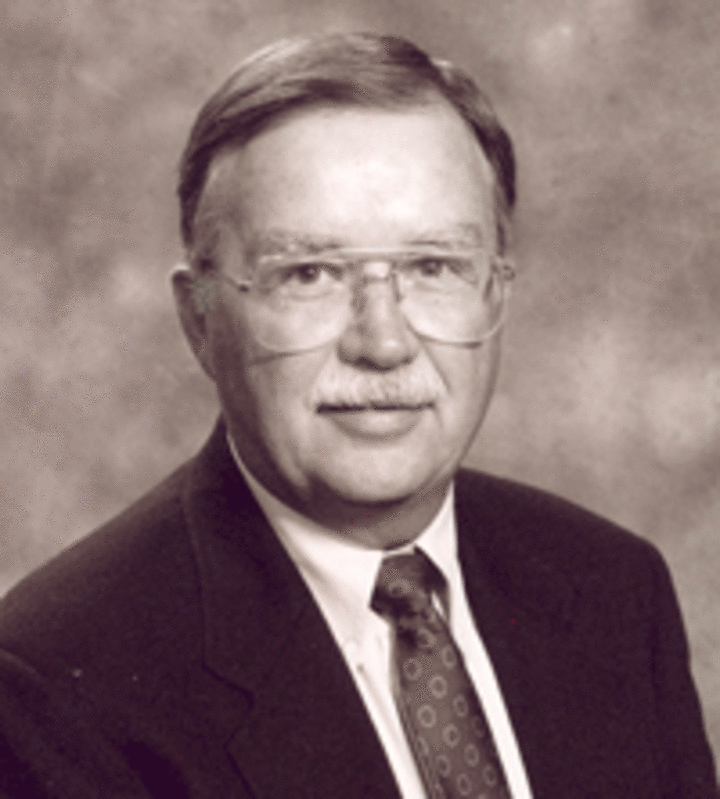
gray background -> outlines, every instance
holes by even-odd
[[[200,445],[216,413],[215,397],[181,340],[167,284],[167,271],[180,256],[173,189],[176,163],[196,108],[238,59],[274,38],[310,31],[363,28],[399,32],[469,68],[489,93],[516,141],[521,173],[516,248],[519,265],[501,382],[484,431],[471,452],[470,463],[553,490],[628,526],[657,544],[671,564],[688,627],[695,671],[715,752],[720,753],[720,546],[718,539],[720,426],[720,6],[717,0],[370,0],[197,0],[2,0],[0,159],[4,189],[0,197],[2,343],[0,352],[0,592],[30,569],[141,494]]]

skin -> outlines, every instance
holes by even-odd
[[[268,351],[255,340],[243,307],[243,298],[228,282],[184,268],[174,274],[174,287],[182,325],[199,362],[216,385],[224,417],[239,454],[254,476],[271,492],[306,516],[368,547],[389,548],[416,539],[438,510],[448,487],[482,421],[493,390],[498,367],[499,336],[478,347],[443,344],[419,338],[406,323],[389,282],[369,283],[356,305],[350,323],[336,340],[307,352],[284,354]],[[276,249],[279,243],[310,241],[325,246],[390,248],[430,241],[496,247],[491,168],[467,125],[450,106],[440,102],[403,110],[316,108],[298,112],[251,140],[245,147],[217,157],[198,212],[217,220],[220,269],[237,277],[251,274],[255,256]],[[317,400],[329,372],[364,380],[397,380],[402,390],[403,381],[420,374],[435,378],[438,388],[431,401],[415,404],[398,400],[383,407],[327,407]]]

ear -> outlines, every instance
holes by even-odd
[[[181,324],[186,337],[194,354],[209,377],[214,378],[213,368],[208,339],[209,316],[212,309],[212,287],[208,279],[198,274],[184,263],[175,267],[171,274],[172,287]]]

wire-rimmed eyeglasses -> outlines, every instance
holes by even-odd
[[[363,294],[368,284],[389,281],[393,287],[395,299],[409,326],[419,337],[449,344],[477,346],[495,335],[503,325],[510,284],[516,274],[513,265],[506,259],[481,248],[451,249],[422,247],[406,249],[337,249],[301,254],[274,254],[260,258],[251,277],[243,280],[218,271],[218,276],[233,286],[245,296],[248,321],[259,343],[274,351],[291,353],[314,349],[339,338],[362,305]]]

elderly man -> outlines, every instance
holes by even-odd
[[[495,380],[511,266],[507,256],[509,216],[514,202],[514,164],[510,140],[472,81],[450,64],[430,58],[405,40],[371,35],[334,35],[267,48],[239,67],[200,112],[183,157],[179,192],[188,264],[174,271],[173,284],[183,328],[198,361],[217,387],[222,418],[202,452],[129,510],[30,577],[7,596],[0,611],[0,788],[10,797],[354,798],[419,797],[707,797],[715,795],[714,769],[689,671],[685,637],[667,570],[650,545],[577,507],[529,488],[458,468],[485,414]]]

